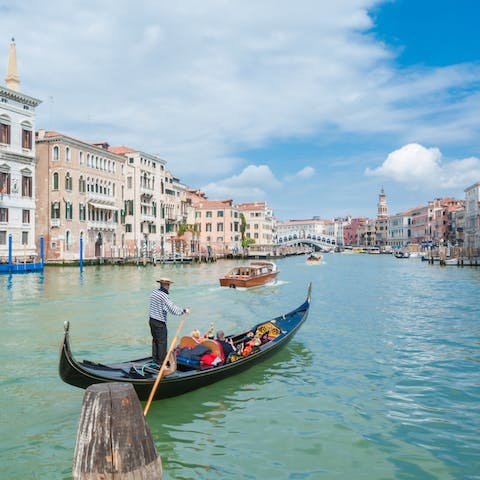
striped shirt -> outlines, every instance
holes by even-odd
[[[159,321],[166,323],[167,319],[167,313],[170,313],[174,315],[182,315],[185,311],[184,309],[174,304],[169,297],[167,292],[162,289],[157,289],[152,292],[150,300],[150,318]]]

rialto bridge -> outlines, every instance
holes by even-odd
[[[323,234],[313,234],[307,233],[302,230],[290,232],[282,236],[278,236],[277,241],[278,241],[277,246],[290,246],[306,244],[315,246],[318,249],[326,251],[334,250],[336,246],[336,241],[335,237]]]

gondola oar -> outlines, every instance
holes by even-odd
[[[168,351],[164,359],[152,389],[146,405],[144,411],[144,416],[146,416],[152,402],[160,381],[163,375],[164,370],[176,343],[180,332],[182,328],[188,314],[185,313],[180,323],[174,338],[171,343]]]

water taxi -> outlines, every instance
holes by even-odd
[[[244,266],[238,266],[230,270],[224,277],[220,278],[220,285],[224,287],[236,288],[239,287],[248,288],[262,285],[274,281],[279,272],[278,268],[274,262],[264,261],[254,261],[249,264]]]

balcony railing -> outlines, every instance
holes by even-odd
[[[51,219],[51,228],[56,228],[60,227],[60,219],[58,218],[54,218],[56,219]]]
[[[154,193],[154,189],[146,186],[141,186],[141,193],[147,195],[153,195]]]
[[[154,222],[156,218],[155,217],[154,215],[144,214],[142,214],[141,217],[141,221],[148,222]]]
[[[113,222],[103,221],[94,221],[90,220],[88,221],[87,222],[87,229],[90,230],[107,230],[111,231],[115,230],[118,224]]]

